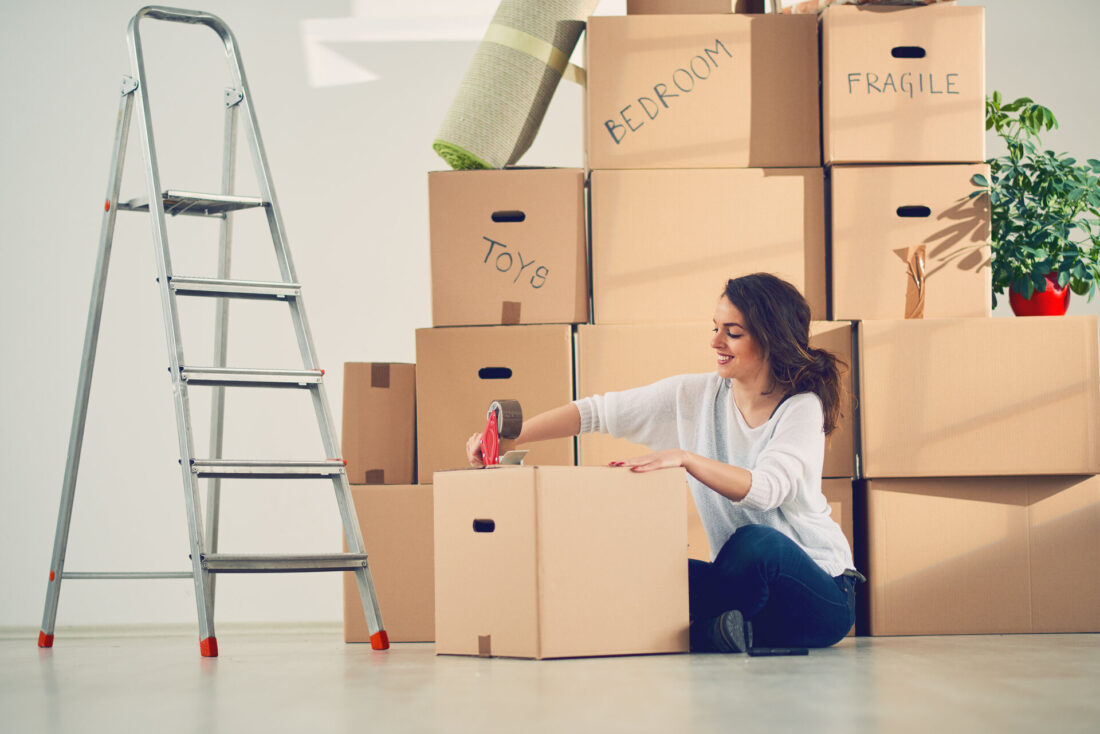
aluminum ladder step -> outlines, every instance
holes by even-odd
[[[254,478],[259,479],[282,478],[331,478],[345,472],[346,468],[345,462],[340,459],[329,459],[318,461],[274,461],[252,460],[202,459],[191,460],[191,471],[199,478]]]
[[[254,299],[274,299],[281,300],[301,296],[301,286],[296,283],[218,279],[213,278],[178,276],[170,276],[169,287],[178,295]]]
[[[272,387],[281,388],[309,388],[322,382],[324,370],[249,369],[241,368],[209,367],[185,367],[181,369],[180,379],[190,385],[207,386]]]
[[[168,190],[162,194],[162,203],[165,213],[172,215],[184,215],[218,217],[224,218],[227,212],[266,206],[266,202],[258,197],[250,197],[222,194],[211,194],[174,190]],[[119,202],[117,208],[121,211],[130,211],[149,212],[149,202],[147,197],[138,197],[125,202]]]
[[[227,554],[218,553],[202,555],[202,567],[212,573],[260,573],[338,571],[354,571],[367,566],[367,554],[346,553],[294,555]]]

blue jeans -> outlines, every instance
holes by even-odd
[[[830,577],[794,541],[775,529],[761,525],[749,525],[740,528],[730,537],[712,563],[689,560],[689,592],[690,614],[693,621],[713,618],[726,611],[736,608],[753,627],[754,647],[827,647],[843,639],[854,623],[854,580],[847,576]]]

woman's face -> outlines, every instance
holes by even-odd
[[[714,330],[711,346],[717,353],[717,371],[720,377],[748,381],[769,369],[759,345],[746,328],[746,320],[740,311],[724,295],[719,298],[714,317]]]

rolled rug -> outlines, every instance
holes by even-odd
[[[502,168],[518,161],[531,145],[588,17],[599,0],[502,0],[484,38],[476,51],[442,124],[432,148],[454,169]]]

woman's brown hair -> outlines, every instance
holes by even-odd
[[[810,309],[802,294],[791,284],[771,274],[757,273],[728,280],[723,294],[741,313],[747,322],[744,326],[757,342],[770,366],[773,385],[769,392],[777,388],[788,394],[812,392],[821,399],[824,415],[824,432],[828,435],[836,428],[840,415],[841,386],[839,377],[842,369],[848,367],[830,352],[809,347]]]

